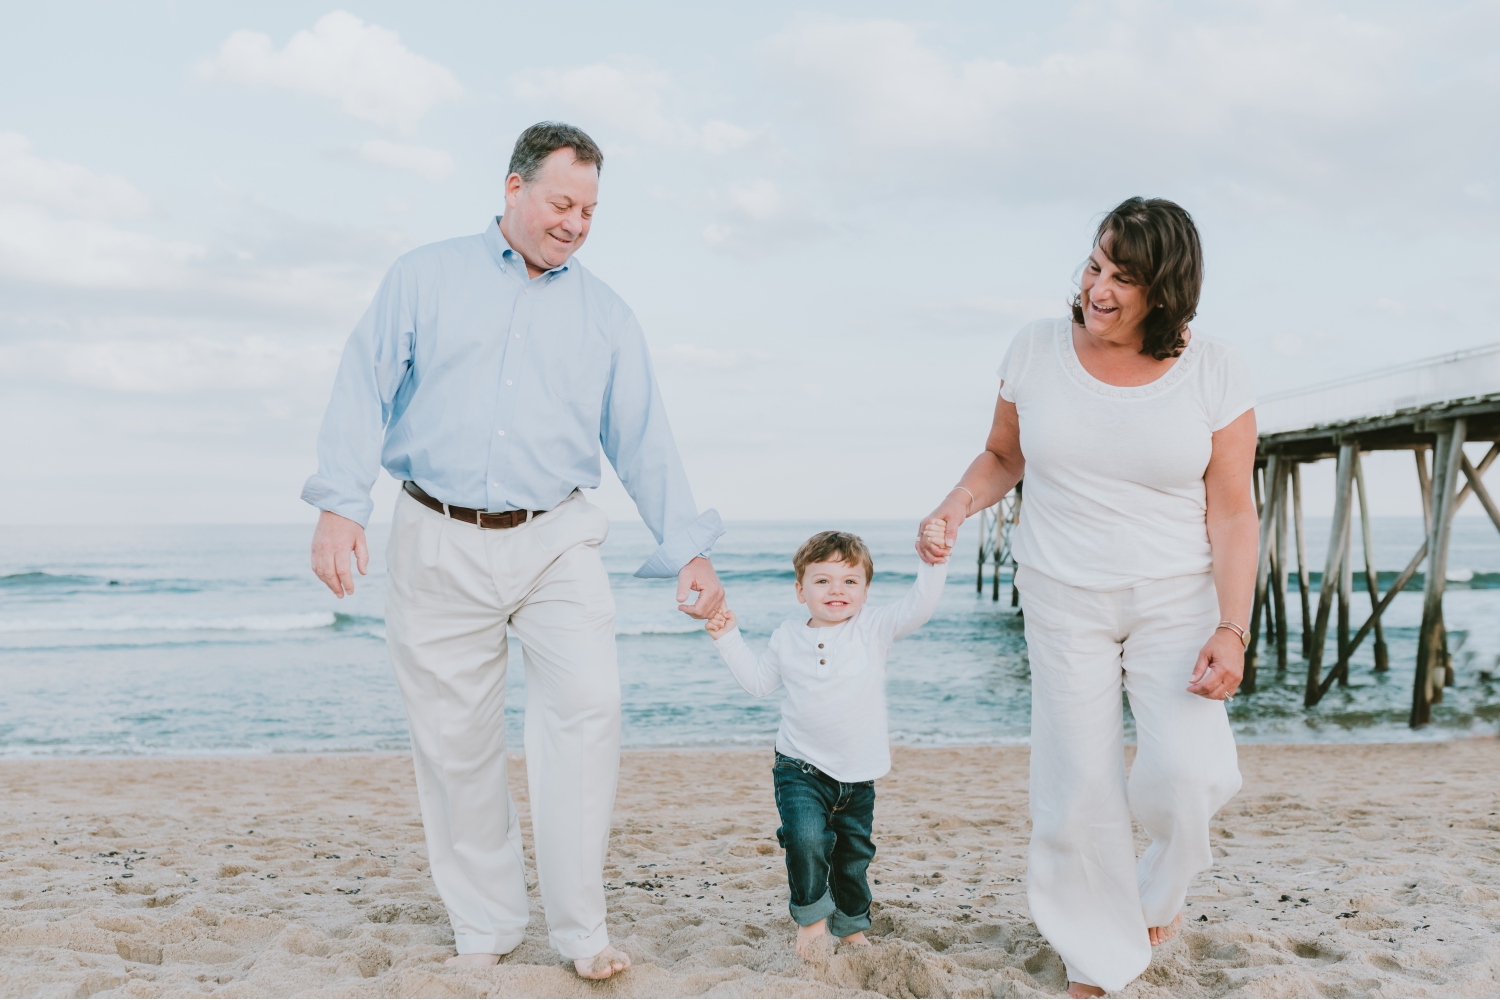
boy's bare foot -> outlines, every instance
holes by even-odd
[[[487,953],[470,953],[457,955],[446,960],[444,965],[458,967],[486,967],[496,965],[500,959],[499,955]]]
[[[1105,992],[1101,987],[1070,981],[1068,985],[1068,995],[1072,998],[1093,998],[1105,996]]]
[[[796,951],[799,956],[805,959],[809,959],[809,953],[813,943],[826,934],[826,918],[811,924],[799,927],[796,942]]]
[[[842,943],[856,945],[870,945],[863,931],[858,931],[853,934],[841,938]]]
[[[623,972],[631,967],[631,959],[627,954],[611,946],[606,946],[601,952],[591,958],[575,959],[575,970],[581,978],[592,980],[604,980],[619,972]]]
[[[1182,923],[1182,914],[1180,911],[1169,925],[1147,928],[1151,946],[1155,946],[1164,943],[1177,935]]]

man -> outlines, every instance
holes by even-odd
[[[508,624],[523,642],[528,695],[525,742],[538,876],[552,944],[585,978],[603,979],[630,966],[629,957],[608,944],[602,872],[618,775],[620,712],[612,597],[598,551],[609,521],[577,491],[599,486],[601,445],[660,545],[636,575],[677,578],[679,608],[700,620],[717,610],[724,594],[707,555],[723,529],[715,510],[698,513],[671,434],[640,326],[620,297],[572,258],[588,237],[603,154],[581,129],[548,121],[525,130],[515,146],[505,186],[506,211],[481,234],[420,247],[397,260],[347,343],[319,439],[319,469],[301,495],[322,511],[312,544],[313,571],[339,598],[353,591],[350,554],[365,573],[369,491],[382,464],[402,485],[388,548],[387,637],[410,725],[417,786],[434,881],[451,918],[458,954],[449,964],[491,964],[520,944],[529,915],[518,815],[508,793],[503,716]]]

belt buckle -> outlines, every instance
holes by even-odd
[[[504,530],[515,527],[529,519],[529,512],[513,510],[498,512],[476,511],[476,527],[485,530]],[[498,524],[491,526],[484,523],[484,517],[500,518],[509,515],[510,524]]]

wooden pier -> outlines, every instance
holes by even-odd
[[[1269,397],[1256,407],[1261,430],[1257,454],[1255,492],[1261,514],[1259,563],[1243,691],[1254,692],[1264,644],[1274,643],[1277,670],[1287,670],[1291,620],[1286,601],[1291,572],[1296,572],[1301,606],[1300,651],[1307,665],[1304,705],[1314,707],[1334,684],[1348,684],[1351,655],[1373,634],[1375,671],[1388,670],[1389,660],[1381,616],[1424,566],[1422,619],[1418,639],[1410,724],[1414,729],[1429,723],[1431,707],[1455,680],[1442,609],[1453,518],[1471,496],[1477,498],[1499,530],[1500,511],[1481,478],[1500,453],[1500,344]],[[1361,456],[1374,451],[1410,451],[1424,510],[1425,539],[1382,595],[1373,559],[1368,497]],[[1301,484],[1301,466],[1329,458],[1336,460],[1333,512],[1315,612],[1311,608]],[[1356,574],[1369,597],[1372,612],[1352,634],[1350,615]],[[1490,448],[1476,466],[1463,452],[1465,443],[1490,442]],[[1364,564],[1356,569],[1352,535],[1357,506]],[[1330,624],[1334,628],[1336,659],[1325,675],[1324,662]],[[1290,558],[1288,533],[1295,539],[1295,569]]]
[[[1381,616],[1424,566],[1422,616],[1409,724],[1416,729],[1429,723],[1431,707],[1455,678],[1442,611],[1453,517],[1472,496],[1500,530],[1500,510],[1482,478],[1500,454],[1500,348],[1497,344],[1267,397],[1256,406],[1259,431],[1254,490],[1261,515],[1258,571],[1242,693],[1253,694],[1261,662],[1274,654],[1277,671],[1288,669],[1292,617],[1300,612],[1298,643],[1307,667],[1304,705],[1313,708],[1334,684],[1348,684],[1351,657],[1364,641],[1373,637],[1374,671],[1390,668]],[[1374,451],[1410,451],[1424,510],[1425,539],[1383,594],[1373,556],[1368,493],[1360,456]],[[1332,458],[1336,463],[1334,500],[1327,551],[1314,609],[1302,497],[1302,466]],[[999,601],[1001,568],[1015,569],[1009,541],[1021,509],[1021,487],[982,515],[977,589],[983,592],[985,563],[993,566],[992,599]],[[1368,595],[1372,613],[1351,633],[1355,579]],[[1490,447],[1476,465],[1464,454],[1465,443],[1490,442]],[[1358,568],[1352,539],[1357,507],[1363,557]],[[1336,653],[1331,669],[1324,670],[1329,628],[1334,630]],[[1288,609],[1294,573],[1297,608]]]

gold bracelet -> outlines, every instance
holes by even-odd
[[[966,507],[966,517],[972,514],[972,506],[976,499],[970,490],[960,485],[956,485],[950,492],[961,490],[970,496],[970,500]]]

